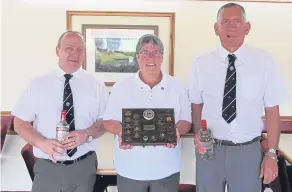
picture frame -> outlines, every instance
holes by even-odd
[[[136,73],[138,70],[138,64],[136,60],[135,53],[136,45],[139,39],[143,35],[148,34],[152,34],[158,36],[158,25],[104,25],[86,24],[82,24],[82,32],[85,38],[86,46],[86,57],[84,62],[83,67],[98,74],[102,73],[108,77],[109,81],[105,81],[107,85],[113,85],[114,83],[112,80],[119,75],[119,80],[132,73]]]
[[[106,86],[112,86],[117,82],[137,72],[139,68],[136,59],[136,45],[140,37],[146,34],[152,34],[158,36],[164,44],[164,51],[162,67],[163,71],[173,76],[174,74],[174,49],[175,17],[175,13],[165,12],[124,12],[102,11],[74,11],[68,10],[66,13],[67,27],[66,25],[67,30],[79,31],[84,37],[86,44],[86,54],[84,63],[82,65],[83,68],[94,75],[98,79],[105,83]]]

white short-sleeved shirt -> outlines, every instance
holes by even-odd
[[[162,81],[152,89],[140,80],[139,73],[133,75],[114,85],[113,89],[109,98],[103,120],[116,120],[122,122],[122,108],[174,108],[175,114],[175,119],[176,123],[180,120],[191,122],[191,110],[189,101],[187,95],[187,89],[175,78],[167,74],[163,73]],[[124,150],[119,148],[118,137],[115,137],[114,162],[118,174],[124,177],[137,180],[155,180],[163,178],[180,171],[181,167],[181,143],[179,142],[176,148],[169,148],[162,146],[150,146],[144,147],[136,146],[129,150]]]
[[[193,65],[191,72],[189,88],[189,97],[192,104],[203,104],[202,119],[206,119],[209,127],[213,132],[215,138],[232,141],[236,143],[246,142],[260,135],[264,126],[261,118],[264,111],[264,107],[272,107],[278,105],[288,98],[286,90],[279,72],[277,64],[271,55],[264,51],[247,45],[244,45],[234,53],[237,58],[235,62],[236,72],[236,102],[237,116],[229,125],[222,117],[222,107],[226,74],[228,65],[228,54],[230,53],[221,46],[216,49],[197,57]]]
[[[56,139],[56,124],[60,121],[61,115],[61,111],[63,107],[63,95],[65,78],[64,73],[59,67],[56,71],[50,73],[32,80],[23,92],[12,113],[15,116],[25,121],[29,122],[33,121],[33,127],[42,135],[47,138],[52,139]],[[109,95],[104,84],[98,81],[86,71],[81,68],[71,75],[74,75],[70,80],[70,85],[72,90],[74,107],[75,130],[87,129],[101,117],[105,109],[107,100]],[[76,159],[89,151],[95,151],[96,145],[96,141],[94,140],[89,143],[85,143],[77,148],[77,152],[70,158],[68,160]],[[34,146],[34,155],[39,158],[44,158],[49,159],[48,155],[44,153]]]

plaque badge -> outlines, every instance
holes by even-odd
[[[172,144],[176,144],[176,131],[174,113],[174,109],[170,108],[156,108],[152,109],[136,108],[126,108],[122,110],[122,144],[124,145],[143,146],[147,146],[164,145],[168,143]]]
[[[144,110],[143,114],[144,118],[148,120],[152,120],[154,118],[154,114],[153,110],[149,109],[145,110]]]

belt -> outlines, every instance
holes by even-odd
[[[95,152],[93,151],[89,151],[89,152],[73,160],[59,161],[56,162],[56,164],[67,165],[75,164],[76,163],[86,158]],[[49,162],[54,163],[52,160],[46,159],[45,160]]]
[[[215,139],[214,137],[214,141],[217,145],[230,146],[241,146],[250,144],[255,142],[261,139],[259,138],[261,137],[257,137],[249,141],[242,143],[234,143],[231,141],[223,140]]]

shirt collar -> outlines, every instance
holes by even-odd
[[[228,59],[228,55],[230,54],[234,54],[236,57],[235,65],[239,65],[244,64],[244,54],[246,47],[247,46],[243,45],[238,49],[235,52],[231,53],[225,49],[221,44],[218,48],[218,51],[219,55],[221,58],[224,64],[229,64]]]
[[[139,75],[140,71],[139,69],[138,71],[135,75],[136,82],[138,83],[138,87],[139,85],[141,89],[148,87],[150,86],[148,85],[142,81]],[[163,90],[164,90],[166,85],[166,76],[161,70],[162,76],[162,78],[160,82],[156,85],[154,86],[159,88]]]
[[[58,65],[58,67],[55,72],[57,76],[57,77],[61,79],[62,77],[62,79],[66,77],[63,76],[66,74]],[[73,74],[73,78],[79,78],[81,76],[82,72],[81,66],[78,70],[71,74],[72,76]]]

